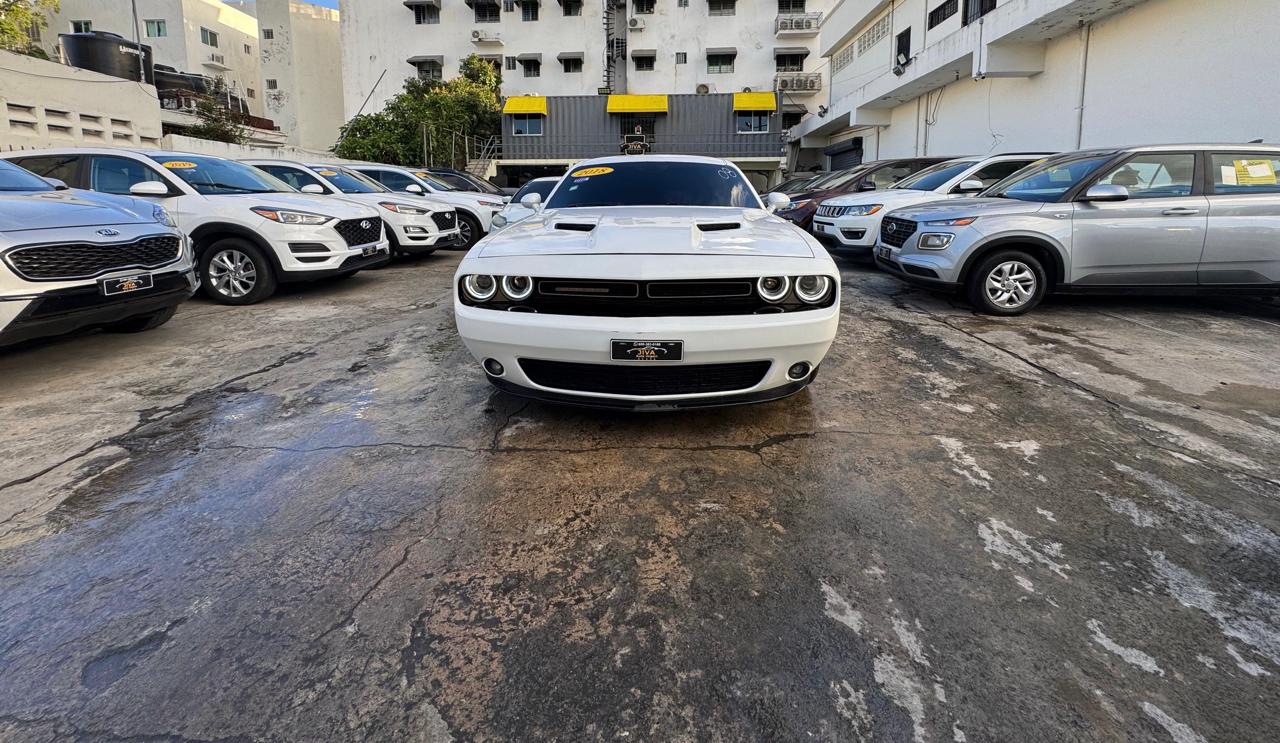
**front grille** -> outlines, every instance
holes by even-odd
[[[845,215],[856,208],[852,206],[834,206],[820,205],[816,212],[816,216],[829,217],[840,217]]]
[[[771,361],[730,363],[657,366],[576,363],[529,359],[519,359],[519,365],[528,378],[540,386],[568,391],[641,396],[675,395],[724,392],[749,389],[760,383],[770,368]]]
[[[9,251],[4,258],[10,267],[22,278],[35,281],[70,280],[91,278],[117,270],[157,268],[178,260],[181,253],[181,239],[171,234],[143,238],[132,242],[117,244],[69,243],[22,247]]]
[[[880,238],[883,243],[896,247],[901,247],[913,235],[917,228],[916,221],[891,217],[885,217],[881,226]]]
[[[500,293],[487,302],[477,303],[460,290],[463,303],[498,310],[509,310],[579,316],[616,317],[671,317],[747,315],[808,310],[830,307],[835,302],[836,292],[832,291],[824,301],[816,305],[802,303],[791,294],[777,304],[765,302],[755,291],[755,278],[687,280],[626,281],[587,279],[535,278],[535,292],[527,299],[515,303]]]
[[[453,230],[457,224],[456,212],[452,211],[443,211],[441,212],[435,212],[430,216],[439,230],[444,231]]]
[[[360,246],[380,242],[382,235],[382,223],[380,219],[374,218],[365,218],[340,221],[334,225],[334,229],[340,234],[349,246]]]

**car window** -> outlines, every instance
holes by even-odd
[[[885,189],[922,169],[925,165],[911,164],[903,164],[889,166],[877,169],[863,178],[858,179],[855,183],[868,178],[874,183],[877,189]]]
[[[180,178],[202,195],[227,195],[253,193],[294,193],[294,189],[286,183],[264,171],[237,161],[214,157],[184,154],[180,155],[149,155],[152,159],[158,162],[170,172]]]
[[[641,162],[630,161],[574,168],[561,181],[548,203],[549,208],[628,206],[659,206],[663,205],[760,208],[760,203],[751,187],[737,170],[727,164],[661,161]]]
[[[520,188],[514,196],[512,201],[517,204],[527,193],[537,193],[545,200],[558,181],[530,181]]]
[[[1222,194],[1280,193],[1280,183],[1277,176],[1280,172],[1280,156],[1274,153],[1216,153],[1211,156],[1211,169],[1214,180],[1214,193]]]
[[[0,160],[0,191],[9,192],[46,192],[55,189],[40,177],[8,161]]]
[[[804,187],[809,190],[821,190],[829,188],[837,187],[850,180],[867,169],[865,165],[834,172],[816,179]]]
[[[161,175],[141,162],[127,158],[112,156],[92,156],[90,160],[88,186],[90,190],[106,193],[126,195],[130,194],[130,187],[138,183],[149,181],[156,181],[168,185]]]
[[[1025,160],[1011,160],[992,163],[978,170],[965,180],[977,180],[982,182],[984,187],[989,187],[1037,161],[1033,159]]]
[[[455,174],[435,172],[430,174],[437,180],[443,181],[447,184],[459,190],[470,191],[475,191],[480,190],[478,186],[467,179],[461,176]]]
[[[327,188],[321,181],[309,173],[294,167],[275,165],[258,165],[257,167],[280,179],[295,189],[301,190],[304,185],[318,185],[327,193],[332,193],[331,189]]]
[[[368,193],[382,193],[388,191],[385,187],[362,174],[343,168],[331,166],[312,166],[311,170],[326,178],[330,183],[342,192],[347,194]]]
[[[1140,199],[1191,196],[1194,175],[1195,157],[1193,153],[1153,153],[1135,156],[1101,176],[1095,183],[1120,186],[1127,189],[1131,198]]]
[[[501,195],[505,196],[506,192],[500,187],[488,180],[477,176],[468,176],[468,179],[477,186],[481,191],[495,195]]]
[[[977,161],[970,161],[954,162],[948,161],[928,167],[904,178],[893,186],[896,188],[925,191],[932,191],[938,188],[967,169],[975,165]]]
[[[1092,155],[1075,154],[1043,160],[1019,171],[983,192],[982,196],[1041,202],[1056,202],[1082,181],[1113,158],[1114,154]]]
[[[415,176],[429,185],[434,189],[444,191],[453,191],[460,190],[442,180],[438,177],[426,171],[413,171]]]
[[[375,171],[363,171],[366,175],[370,175],[385,186],[394,191],[402,191],[406,190],[408,186],[415,184],[414,180],[408,176],[397,172],[384,170],[379,170]]]
[[[19,158],[13,161],[17,165],[42,177],[55,178],[64,182],[69,186],[76,186],[76,176],[80,155],[57,155]]]

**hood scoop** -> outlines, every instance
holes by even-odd
[[[704,223],[697,223],[697,228],[703,232],[724,231],[741,229],[741,223],[737,222],[708,222]]]
[[[590,232],[597,226],[593,223],[558,222],[554,224],[554,229],[567,231]]]

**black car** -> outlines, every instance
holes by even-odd
[[[906,158],[882,160],[865,163],[846,170],[834,172],[801,187],[808,190],[788,194],[792,201],[788,209],[777,214],[807,230],[811,228],[812,218],[820,202],[824,199],[851,192],[869,191],[886,188],[928,166],[955,158],[947,157]]]
[[[477,192],[506,197],[510,197],[510,192],[485,179],[466,172],[451,168],[439,167],[429,167],[424,170],[460,191]]]

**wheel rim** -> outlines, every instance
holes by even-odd
[[[243,252],[233,249],[225,249],[215,254],[208,264],[208,281],[219,294],[233,298],[242,298],[253,290],[257,282],[257,270],[252,260]]]
[[[1000,263],[988,275],[985,282],[985,290],[988,298],[994,305],[1008,309],[1020,307],[1030,301],[1036,291],[1037,279],[1034,271],[1026,264],[1017,260]]]
[[[470,243],[472,236],[472,229],[469,221],[460,218],[458,225],[459,233],[464,242]]]

